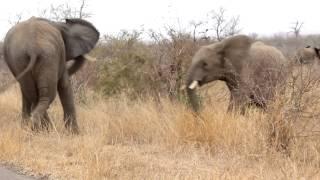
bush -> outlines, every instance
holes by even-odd
[[[172,30],[168,30],[168,36],[164,36],[160,33],[150,32],[150,41],[144,41],[140,40],[142,32],[135,31],[131,32],[123,31],[117,37],[109,36],[105,36],[103,41],[101,42],[96,51],[103,60],[99,71],[98,90],[102,91],[104,95],[109,96],[117,95],[122,93],[126,93],[132,98],[145,96],[147,93],[157,97],[161,95],[168,96],[173,99],[180,98],[185,95],[179,90],[183,84],[188,66],[194,53],[198,46],[188,34],[178,33]]]
[[[107,96],[116,95],[124,92],[128,94],[132,97],[136,97],[148,92],[153,85],[153,81],[150,76],[151,71],[150,64],[151,66],[150,59],[151,59],[150,54],[148,50],[148,46],[139,40],[140,33],[136,32],[130,33],[124,31],[117,37],[113,37],[109,36],[105,37],[105,41],[103,44],[104,49],[108,52],[102,63],[99,72],[98,88]]]

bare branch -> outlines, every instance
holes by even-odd
[[[85,12],[85,10],[87,6],[86,0],[81,0],[81,4],[79,9],[78,12],[78,18],[82,19],[91,17],[92,14],[87,12]]]
[[[20,13],[16,14],[13,18],[8,20],[8,23],[13,26],[14,25],[18,24],[22,19],[23,13]]]
[[[67,3],[63,4],[55,5],[50,5],[50,7],[46,9],[39,13],[39,16],[42,17],[53,20],[57,21],[61,21],[68,18],[79,18],[84,19],[82,18],[87,18],[91,17],[91,13],[89,13],[85,11],[87,6],[86,2],[88,1],[84,0],[81,0],[81,2],[79,8],[72,7],[71,5]]]
[[[226,11],[225,9],[221,7],[218,12],[214,11],[211,11],[209,16],[211,23],[212,21],[212,30],[213,30],[215,35],[214,35],[217,40],[220,41],[225,38],[229,36],[232,36],[239,33],[240,31],[240,29],[238,28],[240,20],[240,18],[239,16],[235,17],[231,17],[230,19],[227,18],[225,13]]]
[[[238,16],[236,17],[231,17],[233,18],[229,21],[228,25],[228,28],[226,30],[225,36],[233,36],[239,33],[240,32],[240,28],[239,30],[238,27],[240,21],[240,17]]]
[[[296,38],[300,36],[301,30],[304,23],[302,22],[297,21],[293,23],[292,22],[293,26],[289,28],[293,30],[291,31],[290,32],[294,33],[294,34]]]
[[[191,21],[190,24],[191,25],[193,29],[192,34],[193,32],[193,42],[196,42],[196,36],[197,28],[202,25],[203,25],[203,22],[201,21],[195,22],[197,21]]]

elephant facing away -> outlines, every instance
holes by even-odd
[[[66,128],[74,133],[78,133],[78,128],[72,90],[69,78],[72,74],[79,70],[86,60],[85,55],[93,49],[99,38],[99,32],[92,24],[87,21],[80,19],[66,19],[66,22],[55,22],[40,18],[33,17],[12,27],[8,32],[5,38],[3,50],[4,54],[4,58],[9,68],[19,83],[22,94],[22,125],[31,124],[32,129],[36,130],[42,128],[49,128],[50,122],[47,110],[58,92],[64,112],[64,119]],[[74,61],[72,66],[68,68],[66,64],[69,59]]]
[[[320,60],[320,49],[316,47],[306,46],[306,47],[299,49],[298,49],[294,58],[294,59],[296,62],[297,63],[306,64],[310,64],[315,62],[319,62]]]
[[[243,35],[237,35],[213,44],[201,47],[194,56],[188,72],[186,85],[187,87],[187,92],[191,105],[195,111],[199,111],[199,103],[197,100],[195,92],[196,87],[218,80],[224,81],[229,89],[231,96],[228,111],[239,109],[243,114],[246,106],[254,105],[261,108],[265,108],[268,101],[274,97],[274,94],[277,87],[285,79],[285,66],[287,65],[287,61],[283,54],[278,50],[261,42],[253,42],[253,40],[247,36]]]

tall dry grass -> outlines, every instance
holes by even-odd
[[[246,115],[242,116],[237,113],[225,113],[228,99],[228,93],[223,83],[218,82],[203,88],[201,94],[212,95],[204,101],[205,106],[199,117],[195,116],[184,104],[170,101],[167,97],[156,101],[149,97],[132,101],[125,96],[119,96],[105,100],[100,96],[87,89],[86,94],[86,103],[77,104],[77,111],[81,134],[74,136],[65,131],[62,120],[62,111],[58,101],[54,102],[49,113],[54,125],[50,132],[34,133],[29,130],[20,128],[20,93],[18,87],[13,87],[0,95],[0,162],[7,163],[20,167],[28,174],[43,175],[53,179],[302,179],[320,179],[320,142],[315,125],[319,124],[318,117],[298,117],[308,112],[315,115],[320,104],[308,99],[316,99],[318,91],[316,84],[310,89],[304,93],[300,100],[300,111],[296,108],[290,95],[292,88],[286,95],[272,103],[269,112],[264,112],[254,109],[248,111]],[[286,146],[285,152],[278,151],[282,144]],[[299,119],[304,122],[297,125]],[[308,106],[310,102],[315,103]]]

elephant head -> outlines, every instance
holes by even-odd
[[[294,58],[297,63],[305,64],[309,64],[315,62],[320,61],[320,49],[316,47],[306,46],[306,47],[299,49],[296,54]]]
[[[238,35],[210,45],[201,47],[196,53],[193,58],[191,65],[188,72],[187,79],[187,93],[189,97],[190,102],[194,110],[197,111],[199,107],[195,92],[195,88],[216,80],[220,80],[225,81],[230,91],[235,91],[242,82],[240,77],[241,69],[242,71],[243,62],[248,56],[248,51],[253,41],[249,37],[242,35]]]

